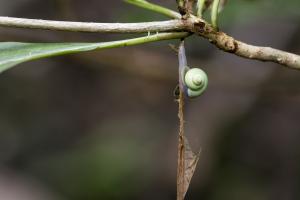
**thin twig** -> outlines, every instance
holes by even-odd
[[[177,173],[177,200],[182,200],[184,199],[185,191],[184,181],[185,179],[185,144],[184,139],[185,141],[184,132],[184,94],[182,90],[181,89],[179,93],[178,106],[179,128],[178,141],[178,154]]]
[[[217,30],[218,28],[218,16],[219,8],[220,0],[213,0],[213,2],[211,14],[211,22],[214,29]]]
[[[35,19],[18,18],[10,17],[0,17],[0,26],[12,27],[21,28],[40,29],[53,30],[65,31],[84,32],[91,32],[114,33],[135,33],[158,32],[166,32],[183,31],[185,28],[184,22],[181,20],[173,20],[153,22],[131,23],[102,23],[80,22],[58,21]]]
[[[198,0],[197,3],[197,16],[200,18],[202,18],[202,16],[205,6],[205,1],[207,0]]]
[[[126,2],[146,9],[149,10],[162,14],[168,17],[176,19],[180,19],[181,17],[181,15],[179,13],[169,9],[156,4],[151,3],[145,0],[123,0]]]

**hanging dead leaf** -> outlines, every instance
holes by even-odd
[[[184,100],[183,93],[180,89],[178,103],[179,101],[179,110],[178,115],[180,123],[179,131],[178,152],[178,160],[177,181],[177,200],[184,200],[184,198],[186,194],[197,165],[199,158],[200,152],[197,154],[194,153],[191,148],[187,138],[184,135]]]
[[[193,176],[198,162],[201,150],[196,154],[193,152],[191,148],[187,138],[185,136],[184,141],[184,145],[185,153],[184,160],[185,158],[184,180],[184,192],[183,197],[185,196],[190,184],[191,180]]]

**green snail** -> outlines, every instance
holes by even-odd
[[[179,63],[179,88],[186,96],[190,98],[194,98],[201,95],[205,90],[207,88],[208,82],[208,78],[205,72],[202,70],[198,68],[189,68],[187,65],[186,55],[185,54],[184,42],[183,40],[180,44],[178,53]]]
[[[187,69],[187,70],[184,76],[184,81],[186,88],[186,93],[188,97],[193,98],[199,96],[204,92],[207,87],[208,83],[208,79],[206,73],[202,70],[198,68],[193,68],[191,69]]]

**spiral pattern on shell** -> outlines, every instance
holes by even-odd
[[[184,82],[187,88],[187,96],[190,96],[188,97],[193,98],[201,95],[207,87],[208,83],[208,78],[206,73],[202,70],[198,68],[191,68],[193,69],[188,69],[184,77]]]

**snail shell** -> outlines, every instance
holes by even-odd
[[[202,70],[198,68],[191,68],[193,69],[188,69],[185,75],[184,80],[185,84],[187,87],[187,95],[191,98],[193,98],[201,95],[207,87],[208,83],[208,81],[207,74]]]

